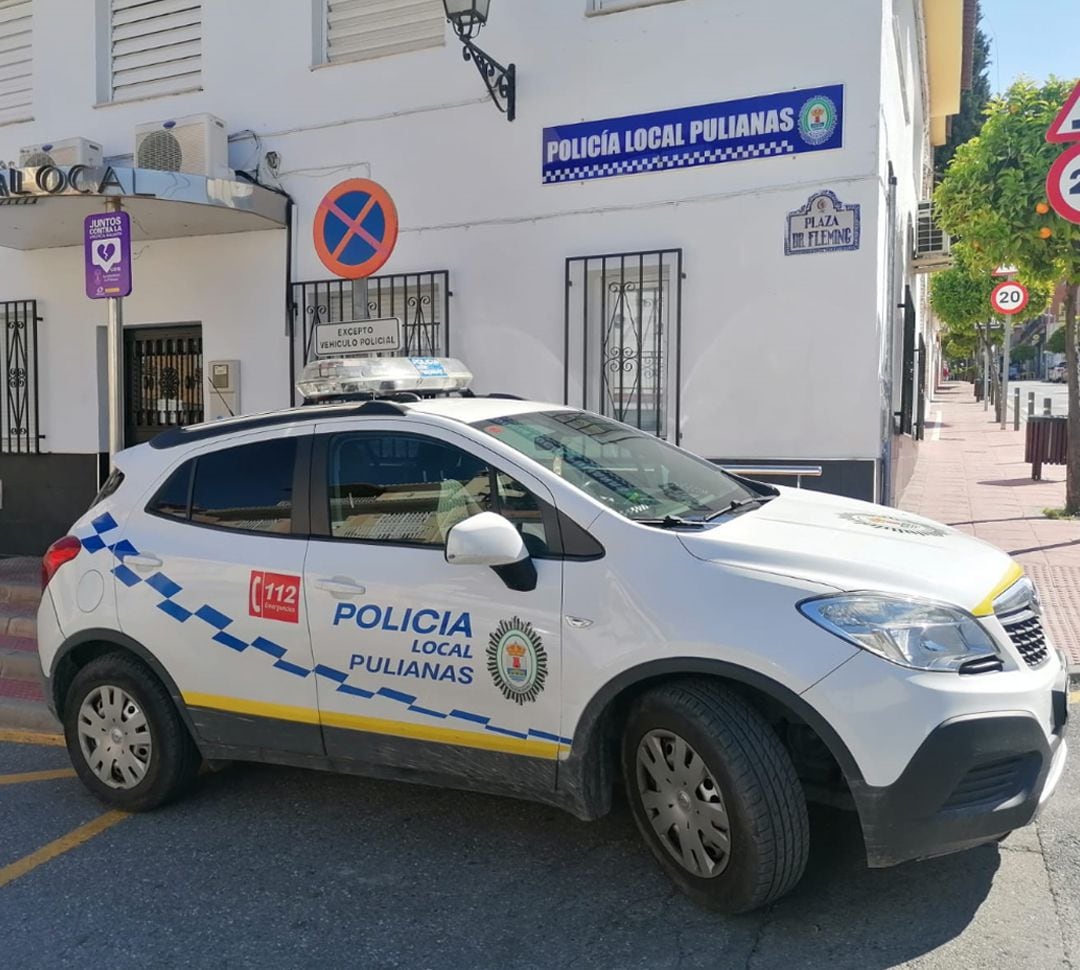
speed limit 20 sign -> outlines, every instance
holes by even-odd
[[[1020,313],[1027,305],[1029,300],[1028,290],[1020,283],[1013,281],[1007,281],[997,285],[993,290],[991,296],[991,305],[996,312],[1009,315]]]

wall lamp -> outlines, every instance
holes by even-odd
[[[506,115],[508,121],[514,121],[516,116],[516,68],[513,63],[505,67],[488,55],[473,43],[473,39],[489,19],[490,0],[443,0],[446,16],[462,44],[464,60],[471,61],[475,64],[490,95],[498,110]]]

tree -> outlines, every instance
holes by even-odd
[[[1015,347],[1012,351],[1011,356],[1012,361],[1021,364],[1029,362],[1035,358],[1036,352],[1035,347],[1029,344],[1024,344]]]
[[[1041,87],[1027,80],[1016,81],[1003,96],[991,100],[979,136],[958,147],[935,194],[936,215],[944,230],[961,238],[976,270],[988,273],[1002,263],[1014,263],[1029,281],[1065,281],[1065,315],[1067,371],[1068,395],[1068,449],[1066,508],[1070,514],[1080,514],[1080,383],[1078,379],[1076,333],[1077,289],[1080,284],[1080,227],[1055,216],[1048,206],[1044,186],[1049,167],[1062,150],[1060,145],[1045,142],[1046,131],[1074,85],[1053,78]]]
[[[972,88],[961,93],[959,113],[952,118],[949,137],[946,143],[934,151],[935,179],[939,181],[958,147],[977,135],[982,125],[985,108],[990,99],[989,64],[989,42],[985,33],[977,27],[974,34]],[[977,4],[977,24],[981,19],[981,4]]]
[[[992,290],[1001,280],[985,269],[981,269],[977,251],[961,241],[953,246],[954,264],[950,269],[934,274],[930,282],[930,303],[935,314],[944,326],[943,350],[953,359],[965,359],[976,354],[976,349],[989,348],[987,324],[994,322],[1012,325],[1017,322],[992,312],[990,300]],[[1020,277],[1029,290],[1028,316],[1036,316],[1045,310],[1052,296],[1052,287],[1044,281]],[[994,370],[994,381],[999,380]]]

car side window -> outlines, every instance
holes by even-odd
[[[188,519],[189,513],[190,485],[195,465],[195,459],[186,462],[173,472],[157,492],[147,507],[146,511],[161,516],[183,520]]]
[[[290,534],[292,530],[292,510],[296,439],[280,438],[229,448],[199,456],[195,464],[190,513],[190,522],[246,532]]]
[[[468,517],[493,508],[491,473],[485,462],[453,446],[420,436],[390,433],[362,432],[334,436],[329,443],[329,527],[333,537],[442,547],[449,528]]]

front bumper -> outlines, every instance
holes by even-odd
[[[1068,715],[1066,691],[1054,689],[1054,726],[1050,736],[1034,716],[1021,712],[969,715],[949,719],[929,734],[899,778],[888,786],[876,787],[857,782],[851,788],[860,816],[870,867],[884,867],[910,860],[947,854],[997,840],[1013,830],[1030,823],[1052,793],[1062,773],[1067,753],[1065,731]]]

